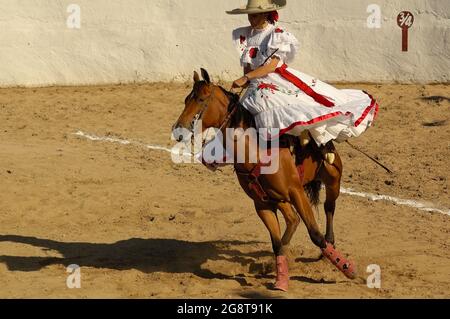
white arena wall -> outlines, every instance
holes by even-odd
[[[167,81],[184,81],[192,78],[192,71],[201,67],[208,69],[214,79],[231,80],[241,74],[237,52],[230,41],[232,28],[247,25],[247,16],[227,16],[224,11],[244,4],[245,0],[18,0],[0,0],[0,86],[86,85],[91,84]],[[450,69],[450,0],[288,0],[288,7],[280,11],[281,19],[280,24],[296,35],[301,45],[301,50],[293,66],[299,70],[330,82],[362,82],[449,83]],[[404,10],[411,11],[415,16],[414,26],[409,30],[409,52],[402,52],[402,32],[396,21],[398,13]],[[366,21],[372,13],[366,11],[370,4],[377,4],[381,10],[381,28],[369,28]],[[66,21],[75,15],[67,11],[71,3],[80,6],[80,28],[69,28]]]

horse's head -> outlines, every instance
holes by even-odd
[[[230,103],[230,99],[226,92],[219,86],[212,84],[207,70],[201,69],[202,80],[197,72],[194,72],[194,85],[192,90],[185,100],[185,107],[182,113],[173,127],[174,136],[179,142],[185,140],[189,137],[186,132],[193,133],[195,124],[201,119],[201,126],[202,133],[209,128],[219,128],[225,120],[228,113],[228,107]]]

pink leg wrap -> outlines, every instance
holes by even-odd
[[[286,256],[278,256],[277,259],[277,275],[276,280],[275,289],[280,290],[286,292],[288,291],[289,278],[288,269],[288,261]]]
[[[339,252],[334,248],[332,244],[328,243],[327,242],[327,246],[324,250],[323,248],[322,251],[323,255],[329,259],[347,278],[351,279],[355,279],[357,275],[355,266],[352,262],[348,260]]]

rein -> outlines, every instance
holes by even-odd
[[[227,96],[231,95],[230,101],[227,110],[228,113],[223,122],[220,126],[219,128],[220,132],[225,126],[229,124],[230,121],[236,112],[237,112],[239,104],[239,101],[244,89],[243,89],[237,94],[235,94],[225,90],[224,88],[220,87],[224,92]]]

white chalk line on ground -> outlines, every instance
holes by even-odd
[[[402,199],[387,195],[380,195],[362,192],[355,191],[352,189],[341,187],[341,193],[352,196],[366,198],[372,201],[384,201],[393,203],[398,205],[411,207],[422,211],[431,212],[435,212],[450,216],[450,209],[442,208],[441,209],[437,208],[431,203],[420,202],[414,200]],[[131,145],[153,150],[164,151],[172,154],[174,151],[168,148],[156,145],[146,144],[139,142],[127,140],[115,137],[103,137],[78,131],[78,132],[72,134],[91,141],[95,141],[115,143],[123,145]],[[192,156],[188,153],[184,153],[183,156]]]
[[[346,194],[351,196],[367,198],[373,201],[385,201],[394,203],[403,206],[407,206],[418,209],[422,211],[431,212],[435,212],[443,214],[450,216],[450,209],[440,209],[433,207],[432,208],[433,204],[429,203],[420,202],[413,200],[402,199],[387,195],[380,195],[368,193],[360,192],[352,191],[354,190],[341,187],[341,193]]]

